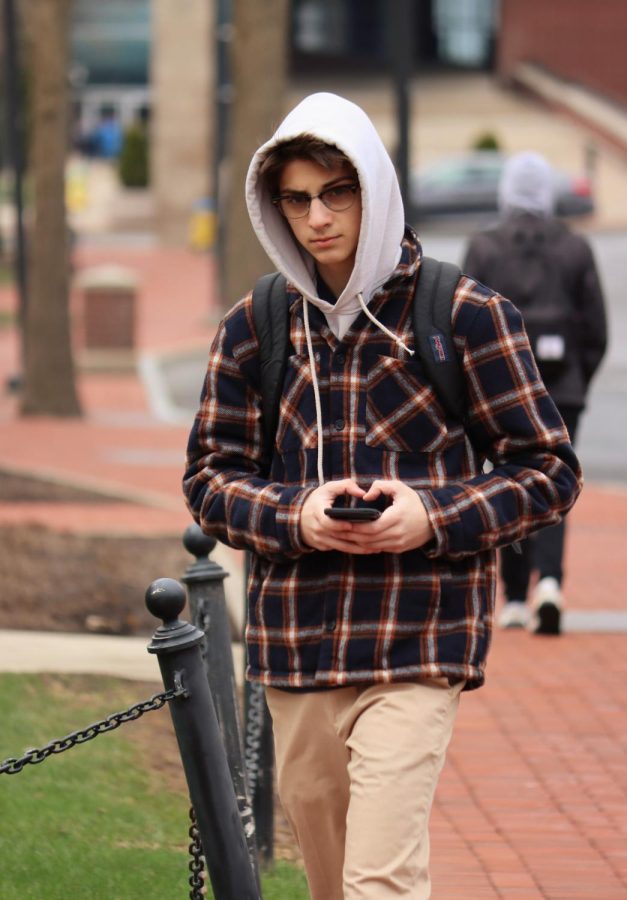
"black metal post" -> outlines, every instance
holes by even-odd
[[[186,530],[183,537],[184,546],[190,554],[196,557],[196,561],[188,567],[182,579],[186,585],[193,624],[205,633],[201,647],[207,679],[216,711],[233,783],[255,873],[258,879],[258,869],[255,824],[247,786],[237,689],[231,646],[231,633],[223,583],[228,574],[219,565],[208,558],[215,547],[217,540],[204,534],[198,525],[192,524]]]
[[[262,865],[270,867],[274,858],[274,749],[271,718],[267,705],[263,686],[256,682],[245,681],[244,694],[244,745],[247,776],[256,828],[256,836],[258,851]],[[246,554],[245,583],[248,581],[250,557]]]
[[[169,705],[212,886],[216,900],[262,900],[250,857],[213,702],[204,669],[200,648],[205,636],[198,628],[177,618],[185,604],[185,590],[178,582],[168,578],[162,578],[151,583],[146,592],[146,605],[154,616],[164,621],[157,629],[147,650],[157,655],[164,685],[167,690],[183,685],[187,690],[187,696],[174,699]]]
[[[398,127],[398,134],[396,152],[396,163],[401,193],[406,214],[406,218],[410,218],[411,213],[409,205],[409,175],[410,145],[409,128],[410,124],[409,101],[409,82],[412,67],[413,27],[413,0],[395,0],[388,6],[389,28],[389,57],[391,64],[397,111]]]
[[[20,100],[20,69],[18,57],[18,42],[15,0],[3,0],[6,99],[6,120],[8,156],[13,170],[15,218],[16,223],[15,236],[15,268],[19,302],[18,314],[22,337],[22,356],[24,353],[25,327],[27,299],[26,243],[24,226],[23,179],[24,173],[23,124],[24,118]]]

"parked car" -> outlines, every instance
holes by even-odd
[[[506,156],[496,151],[478,151],[469,154],[445,158],[423,169],[414,171],[410,176],[410,199],[413,215],[418,219],[428,216],[450,214],[495,212],[498,208],[498,188]],[[594,211],[594,201],[589,180],[582,176],[575,176],[555,169],[556,214],[562,216],[573,216],[589,214]]]

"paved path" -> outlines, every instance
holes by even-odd
[[[157,657],[146,650],[151,640],[145,637],[116,636],[17,630],[0,630],[0,670],[4,672],[27,673],[62,672],[80,674],[112,675],[132,680],[162,682]],[[235,675],[238,679],[243,672],[243,645],[233,645]],[[155,627],[159,624],[155,619]]]
[[[482,898],[538,898],[604,900],[627,897],[627,635],[616,630],[626,614],[627,493],[612,484],[589,483],[570,517],[566,592],[573,630],[558,638],[533,637],[523,633],[496,633],[485,688],[465,696],[433,814],[434,900],[478,900]],[[0,467],[96,489],[110,496],[109,504],[11,504],[0,510],[0,523],[32,522],[79,532],[169,534],[177,540],[189,521],[178,488],[188,423],[166,424],[156,418],[141,381],[134,373],[81,371],[79,384],[86,415],[79,421],[19,419],[14,398],[0,394]],[[129,249],[118,243],[80,249],[78,267],[105,260],[132,266],[139,272],[142,286],[138,301],[138,345],[141,350],[174,350],[208,343],[216,316],[210,261],[204,257],[145,244]],[[0,633],[0,665],[9,669],[107,671],[130,678],[149,678],[158,671],[144,639]],[[0,329],[0,380],[17,369],[17,345],[13,331]],[[438,105],[425,127],[433,142],[447,93],[438,87]],[[220,562],[241,579],[238,555],[222,549]],[[540,122],[548,134],[555,122],[535,110],[524,123]],[[449,115],[442,115],[440,135],[450,140]],[[0,291],[0,310],[11,308],[12,297]]]
[[[3,672],[26,673],[58,672],[120,676],[133,680],[160,682],[161,678],[157,658],[147,652],[148,638],[33,631],[13,630],[0,630],[0,667]]]
[[[550,898],[604,900],[627,898],[627,639],[622,635],[568,635],[555,640],[501,632],[495,635],[486,687],[475,695],[464,695],[433,815],[434,897],[443,900],[477,900],[481,898]]]

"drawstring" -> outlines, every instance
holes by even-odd
[[[324,485],[323,462],[323,430],[321,402],[312,341],[309,320],[309,305],[306,297],[303,297],[304,303],[304,321],[307,347],[312,376],[318,436],[317,447],[317,470],[319,485]],[[363,299],[363,295],[360,291],[357,295],[361,307],[371,321],[407,353],[412,357],[415,352],[409,348],[402,340],[379,321],[369,310]]]
[[[401,339],[385,326],[371,313],[364,301],[363,295],[360,291],[357,296],[362,309],[373,323],[399,346],[407,352],[410,356],[414,356],[414,351],[409,349]]]

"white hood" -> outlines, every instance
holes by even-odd
[[[511,157],[505,164],[499,187],[499,209],[506,214],[513,211],[521,211],[548,216],[554,211],[554,180],[552,168],[544,157],[534,152],[521,152]]]
[[[372,293],[392,275],[400,259],[404,225],[404,213],[398,181],[393,164],[374,126],[360,107],[342,97],[329,93],[317,93],[307,97],[288,114],[271,139],[259,148],[253,157],[246,180],[246,199],[251,222],[262,245],[277,268],[311,302],[323,311],[333,332],[341,339],[362,308],[357,295],[361,293],[365,303],[369,302]],[[361,188],[362,220],[354,268],[346,286],[334,305],[317,297],[313,259],[307,251],[297,246],[284,219],[272,203],[269,194],[260,181],[258,175],[260,165],[269,147],[307,133],[335,146],[344,153],[357,171]]]

